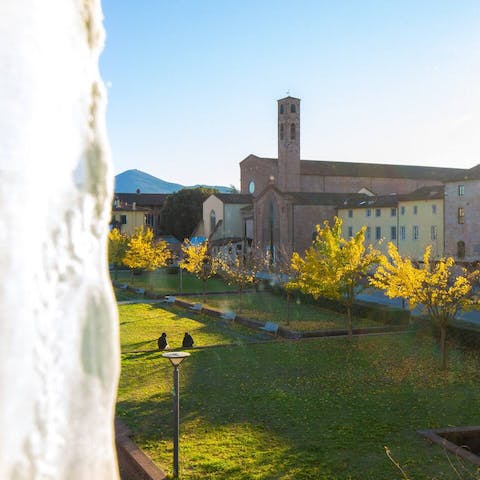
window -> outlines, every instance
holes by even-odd
[[[291,104],[290,109],[291,113],[296,113],[296,106],[295,104]]]
[[[401,215],[405,215],[405,206],[401,206],[400,209],[400,211]]]
[[[375,209],[375,215],[376,217],[380,217],[381,215],[381,210],[382,209],[379,208]]]
[[[366,217],[370,217],[371,215],[371,209],[369,208],[367,209],[366,210]]]
[[[281,124],[280,127],[280,140],[283,140],[284,138],[284,124]]]
[[[284,106],[282,103],[280,106],[280,114],[283,114],[284,112]]]
[[[375,238],[376,240],[380,240],[381,238],[381,228],[382,227],[379,226],[375,227]]]
[[[210,215],[210,234],[212,234],[215,229],[216,223],[216,214],[214,210],[211,210]]]
[[[295,124],[292,123],[290,127],[290,138],[291,140],[295,140],[296,136],[296,129]]]
[[[406,227],[404,226],[400,226],[400,240],[405,240],[406,238]]]
[[[459,196],[463,196],[465,194],[465,190],[464,185],[458,185],[458,194]]]
[[[127,216],[125,215],[120,215],[120,223],[123,225],[127,224]]]
[[[413,207],[413,214],[416,215],[417,215],[418,211],[418,207],[419,206],[415,205]]]
[[[463,207],[459,207],[458,210],[458,224],[464,224],[465,222],[465,211]]]
[[[396,217],[396,215],[397,211],[396,208],[391,208],[391,217]]]
[[[431,240],[436,240],[437,238],[437,226],[433,225],[432,227],[431,225]]]
[[[465,242],[463,241],[458,241],[457,244],[457,254],[458,258],[464,258],[465,256]]]
[[[371,228],[372,227],[368,226],[366,228],[366,239],[369,240],[371,239]]]
[[[417,226],[413,226],[412,233],[412,239],[414,240],[418,240],[419,238],[419,227]]]
[[[390,237],[392,241],[396,240],[397,238],[397,230],[396,226],[391,226],[390,231]]]
[[[432,204],[432,213],[434,216],[437,212],[437,206],[436,204]]]
[[[350,226],[348,228],[348,235],[349,237],[353,237],[353,228],[354,227]]]
[[[351,210],[348,210],[348,217],[351,218],[353,217],[353,210],[349,209]]]

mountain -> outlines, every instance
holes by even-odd
[[[218,189],[220,193],[232,193],[232,189],[230,187],[220,186],[196,185],[192,186],[184,186],[180,184],[168,182],[136,169],[130,169],[115,176],[115,193],[135,193],[139,189],[141,193],[173,193],[184,188],[190,188],[205,187]]]

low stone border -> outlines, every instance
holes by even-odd
[[[150,458],[146,456],[144,452],[140,450],[131,438],[134,435],[122,421],[117,418],[115,420],[115,431],[117,455],[120,472],[122,480],[164,480],[167,478],[166,474],[153,463]]]
[[[318,337],[341,336],[348,336],[348,329],[331,329],[301,332],[292,330],[280,325],[278,331],[278,336],[288,339],[297,339]],[[386,326],[373,327],[353,328],[353,335],[359,335],[374,334],[396,332],[402,332],[408,330],[404,325],[384,325]],[[260,321],[237,315],[234,322],[241,324],[250,328],[259,329],[264,326],[265,322]],[[221,318],[223,311],[207,308],[203,308],[202,313],[219,318]],[[176,299],[175,304],[185,308],[190,308],[192,304],[183,300]]]
[[[471,426],[467,427],[453,427],[441,429],[427,430],[419,430],[418,433],[432,442],[437,444],[443,447],[457,456],[461,457],[471,462],[475,465],[480,466],[480,457],[466,449],[464,445],[458,444],[453,442],[463,443],[461,438],[468,437],[475,437],[477,444],[480,443],[480,426]]]

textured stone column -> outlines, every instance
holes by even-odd
[[[115,305],[109,284],[106,260],[106,238],[113,182],[105,126],[105,94],[98,70],[98,59],[104,40],[100,0],[1,0],[0,5],[0,387],[0,478],[20,480],[54,479],[63,480],[96,480],[117,478],[113,430],[113,415],[118,373],[118,337]]]

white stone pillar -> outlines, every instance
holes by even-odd
[[[117,478],[113,430],[114,405],[118,373],[118,338],[116,310],[109,282],[106,258],[106,238],[113,182],[105,126],[105,90],[99,75],[98,60],[104,39],[100,0],[0,0],[0,480],[97,480]]]

